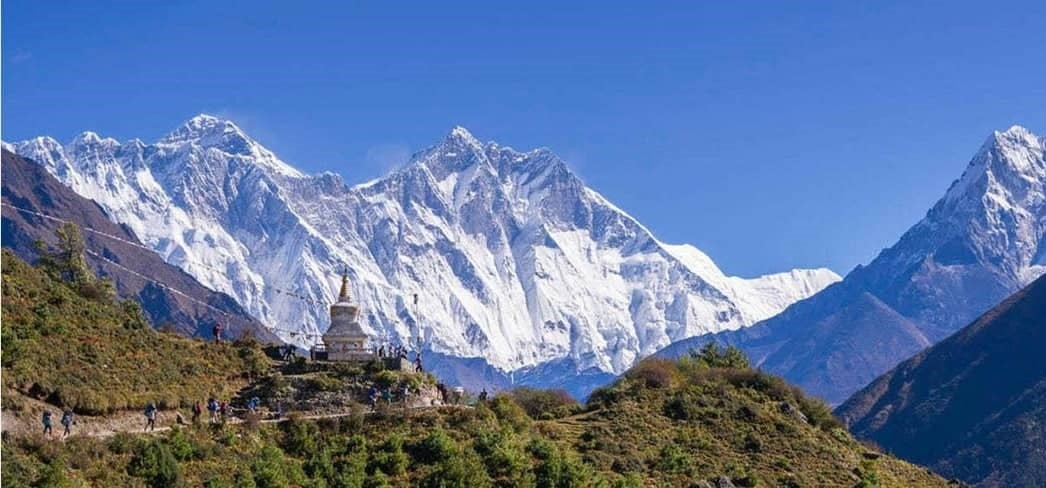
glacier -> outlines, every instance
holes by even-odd
[[[521,152],[494,142],[482,143],[462,127],[454,127],[442,141],[413,155],[409,163],[378,180],[351,186],[335,173],[306,174],[289,165],[228,120],[201,113],[153,144],[134,139],[123,143],[86,131],[65,145],[45,136],[5,145],[39,164],[76,192],[99,203],[115,221],[125,225],[165,259],[213,289],[228,294],[281,338],[304,348],[316,342],[328,324],[327,306],[333,299],[342,269],[350,275],[353,297],[361,303],[363,326],[378,342],[417,344],[437,357],[480,358],[499,372],[544,371],[563,363],[573,370],[619,374],[642,358],[675,341],[702,334],[739,329],[768,318],[841,279],[829,269],[801,269],[749,279],[725,275],[706,254],[693,246],[664,244],[635,219],[583,183],[554,152],[544,148]],[[549,378],[571,373],[557,370]]]

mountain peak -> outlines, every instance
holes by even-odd
[[[457,125],[452,128],[444,139],[441,145],[448,146],[466,147],[477,151],[482,152],[483,147],[479,140],[467,129],[463,126]]]
[[[995,138],[1014,139],[1018,140],[1029,139],[1035,140],[1036,136],[1031,131],[1024,127],[1019,125],[1013,125],[1004,131],[995,131],[994,134]]]
[[[252,154],[257,144],[231,120],[201,113],[193,117],[158,142],[162,144],[179,145],[189,143],[195,143],[205,147],[214,147],[230,154],[247,155]]]
[[[71,145],[76,146],[87,146],[103,144],[109,146],[115,146],[120,144],[115,139],[107,137],[103,138],[96,133],[91,131],[84,131],[71,141]]]

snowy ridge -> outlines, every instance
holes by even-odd
[[[65,146],[47,137],[12,144],[16,152],[39,163],[81,195],[98,201],[116,221],[129,225],[141,240],[212,288],[228,293],[284,339],[307,346],[328,326],[327,309],[273,291],[275,285],[327,304],[335,297],[338,271],[348,265],[354,296],[363,304],[363,325],[373,336],[402,343],[417,332],[431,351],[457,357],[481,357],[500,370],[511,371],[559,361],[578,369],[619,373],[639,359],[672,342],[698,334],[746,327],[840,279],[828,269],[790,271],[749,280],[726,275],[697,248],[662,244],[641,224],[585,185],[547,148],[521,152],[493,143],[481,143],[464,128],[454,127],[442,142],[416,154],[408,165],[378,180],[350,187],[335,174],[304,175],[256,142],[230,121],[200,114],[153,145],[134,140],[122,143],[86,132]]]
[[[710,340],[734,344],[745,350],[756,364],[831,402],[838,403],[899,362],[951,334],[1046,272],[1046,160],[1043,139],[1016,125],[1004,131],[994,132],[971,159],[961,177],[952,184],[941,199],[891,247],[882,251],[871,263],[855,268],[843,281],[792,305],[783,312],[750,327],[686,339],[666,348],[661,354],[675,357]],[[701,262],[701,256],[691,252],[693,261]]]

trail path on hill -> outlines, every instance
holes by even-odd
[[[78,415],[76,419],[77,423],[71,429],[72,436],[85,436],[97,438],[108,438],[120,433],[145,434],[154,434],[168,432],[176,425],[177,410],[168,410],[159,412],[156,429],[149,431],[145,430],[146,419],[141,411],[124,411],[113,414],[100,416],[88,416]],[[43,428],[40,418],[44,409],[51,410],[54,415],[53,422],[54,439],[62,439],[63,428],[58,421],[62,413],[51,405],[33,400],[25,399],[32,404],[25,412],[18,414],[9,410],[3,410],[1,422],[3,431],[21,436],[41,435]],[[262,424],[275,424],[290,420],[289,413],[303,420],[314,420],[340,418],[360,414],[367,416],[379,413],[370,410],[361,412],[346,411],[312,414],[305,412],[290,412],[279,419],[271,418],[258,420]],[[407,409],[412,411],[465,408],[473,408],[465,405],[439,405],[437,406],[412,406]],[[226,419],[225,424],[236,425],[246,423],[246,418],[233,416]],[[393,413],[405,411],[401,405],[394,404],[380,411]],[[201,417],[200,425],[211,425],[206,411]],[[183,414],[185,421],[189,422],[190,416]],[[187,423],[183,427],[190,427],[192,423]]]

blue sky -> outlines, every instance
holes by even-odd
[[[371,179],[398,165],[409,152],[433,144],[459,123],[481,138],[524,149],[545,145],[563,156],[587,183],[638,218],[664,241],[693,243],[710,254],[726,272],[748,276],[790,268],[826,265],[842,273],[871,258],[917,221],[955,178],[991,131],[1019,123],[1039,134],[1046,132],[1046,2],[967,3],[963,2],[545,2],[79,2],[75,5],[9,0],[2,9],[2,136],[7,141],[48,133],[64,141],[87,129],[120,139],[156,139],[198,112],[226,115],[291,164],[310,172],[334,170],[351,182]]]

